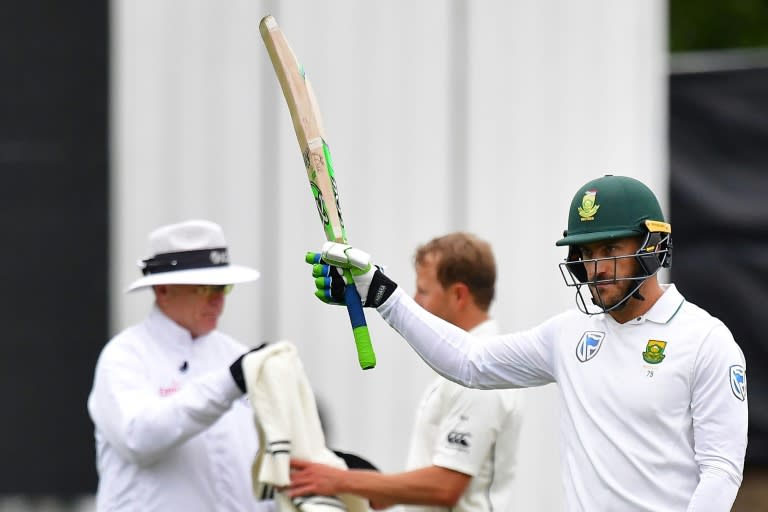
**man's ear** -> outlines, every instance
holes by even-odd
[[[456,305],[461,309],[465,309],[472,301],[472,297],[468,287],[465,283],[461,282],[451,284],[449,292],[451,297]]]

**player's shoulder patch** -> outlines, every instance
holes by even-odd
[[[740,365],[732,365],[729,369],[729,376],[730,386],[733,393],[739,400],[744,401],[747,396],[747,389],[746,372],[744,367]]]
[[[576,355],[579,361],[584,362],[588,361],[594,357],[595,357],[599,350],[605,337],[605,333],[600,331],[586,331],[582,336],[579,341],[576,348]]]

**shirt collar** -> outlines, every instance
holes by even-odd
[[[189,331],[178,324],[170,318],[155,304],[152,309],[146,320],[146,324],[149,331],[153,333],[155,338],[183,344],[189,344],[194,341]]]
[[[479,324],[470,330],[471,333],[482,337],[487,336],[492,336],[498,334],[498,327],[496,321],[490,318],[485,321]]]
[[[664,292],[662,295],[651,308],[643,315],[629,322],[640,323],[647,320],[659,324],[666,324],[672,319],[679,310],[685,300],[676,288],[675,284],[660,284]]]

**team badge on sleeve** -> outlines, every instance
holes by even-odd
[[[739,400],[744,401],[747,395],[747,390],[746,373],[744,367],[740,365],[734,365],[729,368],[730,385],[733,393]]]
[[[579,361],[586,362],[595,356],[599,350],[605,337],[605,333],[597,331],[587,331],[582,336],[576,348],[576,354]]]

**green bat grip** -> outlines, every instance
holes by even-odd
[[[376,364],[376,359],[364,314],[360,296],[355,286],[350,269],[345,269],[344,271],[347,282],[350,283],[345,286],[345,302],[350,319],[358,355],[359,364],[363,370],[374,368]]]

